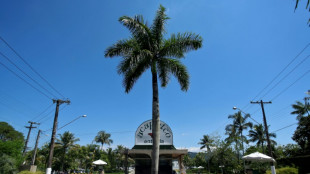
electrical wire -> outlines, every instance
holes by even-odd
[[[13,65],[20,71],[35,83],[43,89],[48,93],[56,98],[57,98],[56,96],[44,87],[38,82],[29,75],[18,66],[5,55],[0,51],[0,55],[3,57]]]
[[[44,81],[57,93],[64,98],[65,98],[62,94],[51,85],[48,81],[33,68],[19,53],[11,46],[9,44],[5,39],[0,36],[0,40],[1,40],[16,54],[30,69],[36,74]]]
[[[309,70],[306,72],[291,84],[287,87],[274,97],[270,100],[272,101],[275,100],[277,98],[281,95],[292,86],[306,75],[310,72],[310,70]]]
[[[296,57],[292,59],[294,60],[291,60],[278,74],[264,87],[252,100],[252,101],[254,100],[267,88],[283,73],[289,66],[290,65],[302,54],[305,50],[309,47],[310,43],[309,43],[295,56]]]
[[[294,123],[281,128],[271,132],[272,133],[274,133],[281,130],[285,129],[294,125],[298,124],[298,122],[296,123]]]
[[[39,123],[42,125],[42,123],[43,123],[52,118],[53,117],[49,117],[49,118]],[[64,107],[59,110],[60,111],[61,111],[66,108],[67,105],[64,106]],[[44,131],[44,132],[52,130],[54,128],[51,128]],[[57,128],[57,130],[58,130],[58,129]]]
[[[50,105],[40,113],[38,115],[31,119],[32,120],[34,120],[38,118],[39,117],[49,109],[53,106],[53,103]]]
[[[49,99],[52,100],[52,98],[51,98],[43,92],[31,84],[27,81],[12,70],[4,64],[1,62],[0,63],[2,66],[3,66],[12,73],[26,83],[34,89]]]
[[[264,97],[270,92],[278,85],[289,75],[299,66],[306,60],[310,57],[310,55],[307,56],[298,64],[288,73],[279,81],[277,82],[279,83],[277,83],[263,95],[260,99],[260,100]]]

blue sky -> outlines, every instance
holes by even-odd
[[[306,74],[302,79],[294,83],[300,77],[309,70],[309,60],[305,58],[310,52],[310,46],[303,52],[272,85],[256,98],[255,97],[309,42],[308,38],[310,29],[307,25],[309,14],[305,9],[306,2],[302,1],[298,9],[294,12],[295,1],[240,0],[232,1],[199,0],[191,1],[187,0],[169,1],[116,0],[86,1],[0,1],[0,35],[32,66],[72,103],[68,106],[62,105],[59,117],[59,126],[64,125],[80,115],[87,114],[87,118],[82,118],[60,130],[58,134],[68,130],[75,134],[83,145],[91,143],[98,131],[103,130],[112,134],[113,146],[120,145],[130,147],[134,146],[134,132],[141,123],[151,118],[151,85],[150,72],[148,71],[139,79],[130,93],[126,94],[122,85],[122,78],[115,70],[121,58],[108,59],[104,57],[105,49],[117,41],[130,36],[128,30],[118,22],[118,18],[124,15],[133,16],[141,13],[150,24],[160,4],[166,7],[169,19],[166,37],[173,33],[190,31],[203,36],[203,47],[197,51],[188,53],[182,62],[186,65],[190,74],[190,89],[183,93],[174,77],[166,88],[159,91],[161,120],[169,124],[174,134],[174,143],[176,147],[198,147],[199,139],[205,134],[220,135],[224,138],[224,127],[231,122],[226,118],[235,112],[231,107],[236,106],[242,108],[244,112],[250,113],[255,120],[262,122],[262,114],[259,105],[250,105],[249,101],[261,99],[274,102],[265,106],[268,124],[271,132],[296,122],[295,116],[290,115],[291,109],[290,105],[306,96],[305,92],[310,89],[309,83],[310,75]],[[0,66],[0,121],[7,121],[26,135],[27,131],[24,127],[29,120],[42,122],[39,129],[46,130],[51,129],[55,106],[51,106],[52,101],[39,93],[2,66]],[[46,88],[51,89],[22,62],[4,43],[0,41],[0,51],[8,57]],[[291,137],[296,127],[295,125],[277,132],[277,143],[282,144],[293,143]],[[304,59],[305,61],[262,98],[262,96],[297,65]],[[0,61],[17,73],[22,74],[4,58],[0,56]],[[47,131],[40,141],[40,145],[50,140],[51,131]],[[36,128],[31,135],[29,146],[33,147],[37,130]],[[38,115],[47,108],[47,112]],[[55,97],[61,97],[54,92]]]

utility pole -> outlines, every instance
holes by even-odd
[[[29,124],[30,122],[30,126],[26,127],[28,126],[24,126],[29,129],[27,137],[23,151],[23,155],[24,157],[27,149],[27,145],[30,137],[31,129],[33,128],[37,128],[32,126],[34,124],[40,125],[40,123],[39,123],[28,121]]]
[[[36,166],[34,165],[35,163],[37,149],[40,136],[41,130],[39,130],[38,133],[35,146],[33,155],[32,160],[30,171],[32,172],[36,172]]]
[[[251,104],[260,104],[262,109],[263,117],[264,124],[267,141],[267,145],[269,150],[269,154],[272,158],[273,157],[271,149],[271,147],[269,135],[267,123],[264,109],[264,104],[269,104],[273,103],[271,101],[267,102],[264,102],[262,100],[255,102],[251,101]]]
[[[53,100],[53,103],[56,103],[56,107],[54,120],[53,127],[52,135],[50,145],[50,149],[49,153],[47,166],[46,173],[47,174],[51,174],[52,168],[52,163],[54,148],[56,136],[56,132],[58,123],[58,118],[59,106],[64,103],[70,104],[70,100],[64,100],[56,99],[58,100]]]
[[[269,104],[273,103],[271,101],[267,102],[263,102],[261,99],[260,101],[254,102],[251,101],[251,104],[260,104],[262,109],[263,117],[264,124],[265,128],[265,130],[267,141],[267,146],[268,146],[270,158],[271,156],[273,159],[273,157],[270,141],[268,129],[265,113],[264,108],[264,104]],[[270,163],[271,167],[271,172],[272,174],[276,174],[275,166],[273,162]]]

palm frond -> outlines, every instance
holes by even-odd
[[[145,56],[149,53],[146,52],[143,52],[144,56],[141,56],[145,58],[139,60],[139,61],[136,65],[132,65],[134,66],[128,68],[127,71],[124,72],[124,76],[123,85],[125,88],[125,92],[128,93],[132,88],[135,83],[142,74],[144,72],[150,67],[150,62],[151,56]]]
[[[184,33],[178,33],[177,35],[173,34],[172,34],[170,38],[164,41],[163,46],[160,51],[159,54],[161,57],[173,57],[180,58],[184,57],[184,53],[186,53],[192,50],[197,50],[197,49],[202,47],[202,37],[196,34],[188,32]]]
[[[132,52],[132,51],[138,47],[138,45],[135,39],[125,39],[121,40],[109,47],[105,50],[105,57],[111,57],[111,58],[115,56],[126,56]]]
[[[127,27],[132,34],[132,35],[139,43],[147,46],[150,47],[150,45],[152,37],[150,29],[148,27],[144,21],[143,16],[141,15],[137,15],[133,18],[127,16],[123,16],[119,18],[119,22],[120,22],[126,27]]]
[[[169,80],[167,77],[167,72],[168,72],[174,75],[177,79],[181,87],[181,90],[185,91],[188,90],[189,84],[189,76],[188,72],[186,68],[179,60],[166,58],[162,58],[158,60],[159,73],[159,77],[161,81],[161,85],[164,87],[166,86]]]
[[[165,13],[166,10],[161,4],[157,12],[151,28],[151,31],[154,38],[157,44],[157,45],[161,44],[163,37],[164,32],[165,34],[165,26],[166,22],[169,18]]]
[[[141,62],[150,61],[151,57],[152,57],[152,53],[148,50],[134,50],[130,55],[126,56],[124,56],[124,58],[120,63],[118,66],[118,73],[120,74],[124,74],[128,71],[134,70],[136,66]],[[146,59],[148,60],[143,60]]]

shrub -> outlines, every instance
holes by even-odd
[[[277,169],[276,168],[276,173],[279,174],[298,174],[298,169],[297,168],[289,167],[285,167]],[[267,174],[271,174],[271,171],[269,170],[265,173]]]
[[[4,154],[0,156],[0,174],[13,174],[17,171],[16,164],[15,160],[11,157],[5,154]]]
[[[35,173],[28,171],[22,171],[17,174],[44,174],[44,172],[40,171],[36,171]]]

